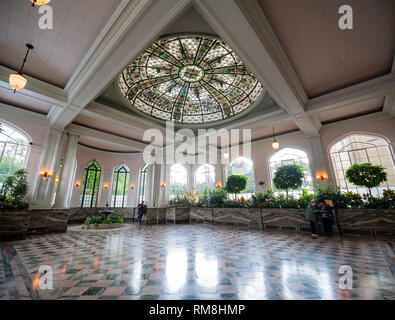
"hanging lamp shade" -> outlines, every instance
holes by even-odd
[[[22,74],[18,73],[13,73],[15,74],[10,74],[9,79],[9,83],[11,88],[17,91],[21,90],[22,89],[26,86],[27,82],[27,80]]]
[[[37,5],[39,6],[48,4],[51,0],[32,0],[30,1],[34,4],[32,5]]]
[[[275,139],[272,143],[272,148],[277,151],[279,149],[280,145],[278,141],[276,140]]]

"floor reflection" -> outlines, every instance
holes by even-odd
[[[198,225],[163,225],[140,229],[130,225],[120,230],[102,231],[83,231],[79,228],[71,228],[66,234],[55,234],[31,237],[26,240],[0,245],[0,299],[173,299],[379,299],[395,299],[395,282],[392,272],[395,268],[392,252],[394,242],[359,238],[320,238],[312,240],[309,236],[303,234],[247,232],[225,227]],[[49,265],[53,268],[54,285],[52,290],[40,290],[38,268],[42,265]],[[353,289],[340,289],[338,269],[342,265],[351,265],[353,272]]]

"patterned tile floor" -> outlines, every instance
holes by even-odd
[[[132,225],[126,225],[122,229],[106,231],[85,231],[76,226],[70,228],[67,233],[29,237],[25,241],[5,242],[0,244],[1,257],[0,264],[0,299],[77,299],[82,300],[123,299],[395,299],[395,249],[393,240],[379,240],[358,237],[342,238],[337,237],[312,239],[308,235],[272,232],[267,233],[242,231],[232,228],[198,224],[194,225],[160,225],[139,229]],[[341,265],[350,265],[353,269],[353,289],[339,289],[338,282],[339,277],[338,270]],[[51,265],[53,273],[53,289],[40,289],[40,265]]]

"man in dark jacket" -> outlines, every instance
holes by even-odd
[[[139,228],[141,228],[142,224],[143,216],[147,214],[147,207],[144,202],[143,200],[137,207],[138,211],[138,218],[139,224]]]
[[[314,238],[318,237],[318,235],[316,229],[316,204],[315,200],[312,200],[308,206],[307,205],[306,213],[305,215],[307,220],[309,220],[311,229],[312,237]]]
[[[332,228],[333,217],[332,214],[332,209],[324,200],[320,200],[319,203],[319,211],[321,219],[324,229],[324,235],[331,236],[333,235]]]

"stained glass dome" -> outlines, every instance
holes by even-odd
[[[132,108],[156,118],[177,123],[194,124],[214,122],[230,118],[249,108],[263,93],[264,89],[254,76],[247,69],[243,63],[229,47],[226,43],[215,37],[205,35],[181,36],[167,37],[156,42],[142,53],[138,58],[123,71],[119,77],[119,84],[121,91],[130,104]]]

